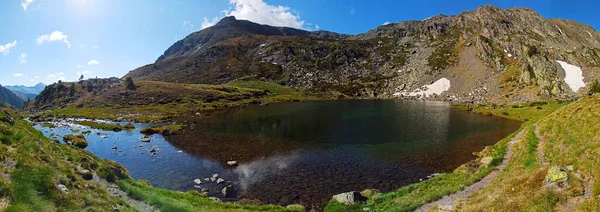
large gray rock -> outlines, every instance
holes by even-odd
[[[62,184],[58,184],[57,186],[56,184],[56,188],[66,195],[70,192],[69,191],[66,186]]]
[[[358,202],[362,202],[366,200],[366,198],[359,193],[361,192],[354,191],[350,191],[352,192],[348,192],[339,194],[333,196],[333,199],[340,203],[349,204],[353,204]]]

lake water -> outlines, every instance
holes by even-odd
[[[286,103],[231,109],[206,116],[188,117],[185,121],[189,127],[176,135],[165,137],[153,134],[151,143],[140,142],[139,130],[149,124],[134,124],[138,128],[132,131],[112,132],[94,130],[86,137],[90,145],[86,149],[101,157],[116,161],[125,166],[135,179],[147,179],[153,186],[176,190],[208,190],[210,196],[223,197],[220,189],[230,184],[237,191],[226,199],[256,199],[262,202],[285,205],[295,203],[308,207],[321,208],[336,193],[373,188],[385,192],[392,191],[402,186],[419,181],[434,173],[448,172],[475,158],[472,153],[494,144],[519,128],[520,122],[453,109],[449,103],[439,102],[384,100],[349,100],[345,101],[329,101]],[[38,125],[45,135],[57,134],[62,135],[71,133],[71,129],[82,129],[86,127],[74,125],[48,129]],[[226,181],[218,184],[208,178],[217,174]],[[154,156],[149,153],[152,146],[159,151]],[[239,163],[233,167],[226,163],[233,159]],[[107,134],[108,138],[99,137],[98,132]],[[193,179],[199,179],[203,182],[197,185]]]

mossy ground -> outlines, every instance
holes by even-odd
[[[184,129],[187,126],[185,125],[180,125],[176,124],[176,125],[153,126],[140,130],[140,133],[151,135],[149,134],[173,134]]]
[[[79,173],[78,169],[88,169],[110,182],[115,182],[126,192],[133,197],[143,201],[164,211],[302,211],[293,207],[287,208],[271,205],[257,206],[250,206],[216,202],[194,192],[185,193],[154,188],[142,182],[133,181],[123,167],[114,162],[101,159],[90,153],[69,145],[60,144],[45,137],[41,132],[34,129],[30,123],[20,118],[20,113],[3,108],[17,120],[14,126],[0,121],[0,211],[112,211],[116,210],[125,211],[137,211],[137,209],[121,198],[113,197],[100,185],[84,179]],[[55,186],[59,184],[64,184],[69,190],[68,194],[64,194]],[[0,116],[6,116],[2,110]]]

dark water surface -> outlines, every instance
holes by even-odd
[[[494,144],[519,128],[520,122],[453,109],[449,103],[435,102],[384,100],[348,100],[274,104],[233,109],[206,117],[191,117],[188,121],[191,126],[177,135],[165,137],[154,135],[150,143],[139,142],[139,130],[148,124],[136,124],[137,129],[133,131],[111,132],[92,130],[92,134],[86,136],[90,144],[86,149],[101,157],[117,161],[125,166],[135,179],[147,179],[153,186],[183,191],[208,189],[211,196],[222,197],[221,188],[232,184],[237,191],[231,199],[257,199],[265,203],[284,204],[300,203],[309,208],[321,208],[335,193],[372,188],[387,192],[420,180],[433,173],[447,172],[475,158],[472,153]],[[48,129],[38,126],[46,135],[70,133],[71,128],[81,128],[81,126],[71,126]],[[219,184],[206,179],[217,173],[226,181]],[[152,157],[148,151],[154,146],[160,150]],[[238,166],[227,165],[228,160],[237,160]],[[101,138],[95,132],[106,133],[109,138]],[[203,183],[196,185],[193,179],[200,179]]]

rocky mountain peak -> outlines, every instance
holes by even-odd
[[[233,23],[237,21],[237,19],[233,16],[227,16],[223,18],[214,26],[225,26]]]

